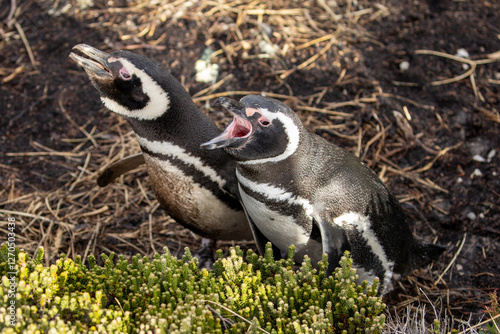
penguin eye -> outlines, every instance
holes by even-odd
[[[264,127],[268,127],[271,123],[269,120],[263,117],[260,117],[258,121],[260,125]]]
[[[122,79],[127,81],[131,80],[132,77],[123,66],[119,71],[119,74]]]

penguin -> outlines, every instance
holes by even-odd
[[[284,256],[291,244],[296,246],[295,260],[300,263],[305,255],[309,256],[313,264],[321,260],[323,252],[328,255],[329,262],[328,273],[333,272],[345,250],[349,250],[360,281],[366,280],[372,282],[378,276],[382,295],[391,289],[391,282],[407,275],[415,268],[422,265],[441,254],[443,247],[419,242],[413,237],[404,213],[397,200],[374,172],[351,153],[315,134],[308,132],[295,112],[284,103],[257,95],[249,95],[237,101],[221,97],[214,102],[214,107],[227,109],[235,116],[223,133],[201,146],[209,149],[222,148],[238,161],[236,172],[240,197],[253,231],[258,247],[262,251],[265,244],[270,241]]]
[[[145,162],[155,195],[160,204],[174,220],[203,237],[218,240],[252,240],[252,233],[239,200],[235,173],[236,161],[222,150],[218,152],[209,152],[200,148],[200,144],[218,135],[221,131],[210,118],[198,109],[185,89],[171,74],[166,68],[151,59],[126,51],[117,51],[110,54],[84,44],[79,44],[72,48],[80,53],[71,52],[69,57],[84,69],[95,88],[99,91],[103,104],[111,111],[125,118],[133,129],[142,151],[142,155],[132,156],[110,167],[99,179],[100,185],[105,185],[122,173],[138,166]]]

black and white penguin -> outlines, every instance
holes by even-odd
[[[331,273],[346,249],[350,251],[360,279],[371,281],[376,277],[380,278],[382,294],[386,292],[391,280],[406,275],[413,269],[441,253],[442,247],[418,242],[414,239],[399,203],[375,173],[352,154],[317,135],[308,132],[296,114],[285,103],[255,95],[243,97],[239,102],[225,98],[218,98],[213,106],[221,106],[232,112],[234,119],[222,134],[202,145],[209,149],[222,148],[238,161],[236,172],[241,199],[260,249],[269,241],[285,254],[291,244],[297,246],[296,260],[300,262],[306,253],[315,264],[321,259],[323,253],[328,253]]]
[[[161,205],[174,220],[204,237],[221,240],[251,239],[252,235],[248,222],[237,196],[237,183],[235,175],[236,162],[224,151],[209,152],[200,148],[200,144],[222,133],[208,116],[198,109],[185,89],[169,72],[165,67],[148,58],[126,51],[117,51],[109,54],[84,44],[79,44],[73,48],[85,56],[71,53],[70,58],[84,68],[91,81],[100,94],[102,101],[107,108],[125,118],[133,129],[141,147],[143,156],[155,195]],[[101,180],[102,184],[109,183],[116,175],[143,163],[141,156],[133,156],[112,168]]]

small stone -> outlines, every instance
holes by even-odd
[[[484,219],[485,217],[484,213],[481,213],[477,216],[481,219]]]
[[[470,56],[468,52],[468,51],[463,48],[459,48],[461,49],[458,49],[456,54],[455,56],[463,58],[469,58]]]
[[[472,159],[477,162],[486,162],[486,159],[481,156],[482,155],[477,154],[473,156]]]
[[[399,67],[402,72],[403,71],[407,71],[409,69],[410,65],[411,64],[407,61],[404,61],[399,64]]]
[[[496,155],[496,151],[497,150],[493,149],[488,153],[487,158],[487,162],[491,162],[495,156]]]
[[[476,220],[477,217],[475,213],[474,212],[470,212],[467,214],[467,218],[470,220]]]
[[[478,177],[479,177],[483,176],[482,172],[478,169],[476,169],[472,172],[471,177],[471,178]]]
[[[260,40],[258,43],[259,48],[261,51],[262,52],[270,57],[273,57],[276,53],[276,47],[272,44],[263,39],[264,40]]]
[[[462,265],[460,264],[456,264],[456,269],[459,275],[462,275],[460,276],[464,275],[464,270],[462,269],[464,269]]]
[[[460,184],[463,183],[463,178],[462,177],[458,177],[456,181],[456,182]]]
[[[218,64],[212,64],[211,61],[214,52],[210,48],[206,48],[203,52],[202,57],[196,61],[195,66],[196,72],[197,72],[195,77],[197,82],[211,83],[215,83],[219,72],[219,68]]]

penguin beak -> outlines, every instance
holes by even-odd
[[[254,128],[251,121],[248,120],[245,112],[246,106],[237,101],[227,98],[217,98],[213,104],[213,108],[219,109],[223,108],[230,111],[234,116],[233,120],[225,130],[223,133],[209,141],[201,144],[201,147],[212,150],[213,149],[227,147],[234,147],[241,146],[250,136],[253,132]]]
[[[73,49],[77,50],[90,58],[85,58],[72,52],[69,57],[79,65],[83,67],[89,76],[90,77],[111,78],[113,77],[107,65],[107,59],[109,56],[109,54],[104,52],[85,44],[79,44],[73,47]]]

